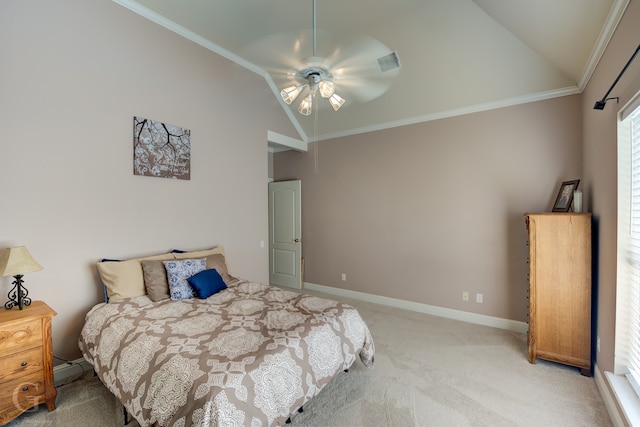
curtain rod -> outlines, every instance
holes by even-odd
[[[634,52],[611,86],[604,96],[603,96],[601,100],[597,101],[594,106],[594,109],[598,110],[602,110],[605,108],[606,102],[611,99],[620,99],[616,97],[607,98],[610,93],[636,56],[640,51],[640,44]]]

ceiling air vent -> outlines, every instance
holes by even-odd
[[[378,58],[377,59],[377,64],[380,72],[385,73],[390,71],[395,70],[400,68],[400,63],[399,58],[396,51],[394,51],[386,55]]]

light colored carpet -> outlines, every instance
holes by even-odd
[[[304,412],[294,415],[290,426],[439,426],[563,426],[593,426],[604,427],[612,425],[601,397],[592,378],[581,376],[578,369],[544,361],[528,364],[526,335],[353,300],[330,296],[354,305],[369,325],[376,345],[376,363],[373,369],[364,368],[359,359],[348,373],[342,373],[315,398],[304,406]],[[44,405],[23,415],[7,426],[77,426],[114,427],[123,425],[122,407],[96,378],[89,373],[79,380],[58,389],[57,409],[49,414]],[[134,419],[128,426],[139,427]]]

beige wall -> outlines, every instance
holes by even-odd
[[[44,300],[59,313],[53,320],[54,355],[70,359],[81,356],[76,342],[87,310],[103,298],[96,274],[95,262],[102,257],[116,258],[148,254],[177,248],[190,249],[225,245],[233,273],[253,280],[268,281],[268,253],[258,242],[268,240],[267,215],[267,129],[291,135],[294,131],[262,78],[255,75],[108,0],[77,0],[39,1],[3,0],[0,4],[0,130],[0,180],[3,202],[0,212],[0,248],[25,244],[45,269],[25,276],[25,283],[33,300]],[[132,176],[132,119],[136,115],[191,129],[191,181]],[[13,279],[0,277],[0,293],[3,305]]]
[[[581,178],[582,150],[581,96],[576,95],[349,137],[319,142],[316,168],[313,148],[307,153],[284,152],[274,154],[274,176],[275,180],[302,179],[303,251],[306,282],[520,321],[527,321],[527,250],[523,213],[550,210],[562,181]],[[462,302],[462,291],[471,292],[471,302]],[[475,303],[474,293],[484,294],[484,304]],[[341,273],[346,273],[347,281],[341,281]]]
[[[595,286],[597,310],[597,327],[595,333],[601,338],[601,351],[596,355],[599,369],[612,371],[614,364],[614,343],[615,321],[617,221],[617,113],[633,95],[640,90],[640,57],[636,58],[609,96],[620,97],[619,104],[614,100],[609,101],[603,111],[593,110],[593,104],[605,94],[640,42],[640,1],[632,0],[627,9],[597,68],[583,94],[584,169],[586,182],[585,205],[594,215],[595,260]]]

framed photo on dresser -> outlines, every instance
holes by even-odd
[[[556,200],[552,209],[552,212],[568,212],[572,205],[573,198],[574,192],[578,187],[580,180],[574,180],[570,181],[566,181],[561,184]]]

